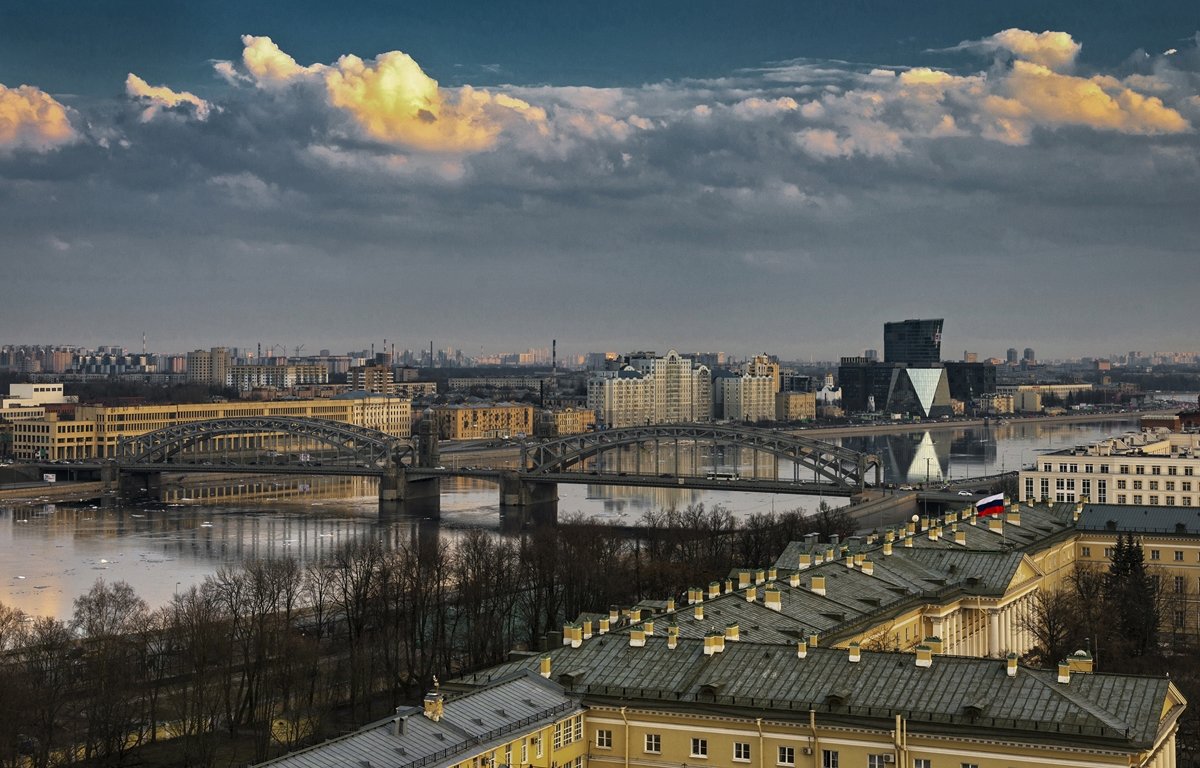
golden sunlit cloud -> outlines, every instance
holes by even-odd
[[[258,85],[266,87],[284,85],[296,78],[319,73],[324,69],[324,65],[316,64],[306,67],[301,66],[289,55],[283,52],[269,37],[245,35],[241,38],[244,45],[243,63]]]
[[[537,125],[544,132],[546,112],[522,100],[465,86],[457,89],[441,88],[408,54],[393,50],[368,61],[351,54],[340,57],[334,65],[315,64],[303,67],[266,37],[244,36],[243,63],[255,83],[263,87],[277,87],[298,80],[322,83],[329,104],[351,116],[367,137],[430,152],[476,152],[491,148],[512,118]]]
[[[141,116],[143,122],[149,121],[164,109],[188,105],[198,119],[204,120],[208,117],[211,107],[206,101],[187,91],[176,92],[165,86],[150,86],[145,80],[129,72],[126,81],[126,95],[147,105]]]
[[[1076,125],[1133,134],[1164,134],[1188,131],[1190,126],[1180,113],[1164,104],[1160,98],[1141,94],[1126,87],[1114,78],[1102,76],[1086,78],[1060,74],[1038,64],[1024,61],[1015,61],[1010,75],[1003,82],[1003,93],[983,102],[984,111],[1005,120],[1020,120],[1048,126]]]
[[[1006,50],[1020,59],[1038,64],[1048,69],[1059,71],[1071,67],[1083,46],[1075,42],[1070,34],[1064,32],[1048,31],[1036,33],[1014,28],[1009,28],[981,41],[984,46]]]
[[[11,89],[0,83],[0,150],[11,149],[29,149],[37,151],[47,151],[76,140],[77,136],[70,123],[66,109],[63,105],[47,94],[34,86],[24,85]]]

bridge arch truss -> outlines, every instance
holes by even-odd
[[[413,463],[413,450],[406,440],[373,429],[325,419],[282,417],[236,417],[193,421],[122,439],[117,446],[117,463],[134,464],[164,463],[186,450],[213,438],[240,435],[248,436],[285,435],[332,447],[355,458],[365,466],[400,465]]]
[[[866,487],[868,470],[874,468],[874,484],[879,485],[882,465],[878,456],[862,453],[810,438],[759,428],[696,424],[652,425],[602,430],[564,437],[525,447],[522,451],[521,467],[527,476],[562,473],[590,458],[625,447],[647,443],[662,443],[684,441],[731,444],[776,456],[811,470],[818,476],[835,485],[862,490]]]

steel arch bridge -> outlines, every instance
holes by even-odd
[[[559,438],[523,448],[520,468],[527,477],[560,473],[585,460],[622,447],[641,444],[688,441],[731,444],[770,454],[810,469],[835,485],[862,490],[867,484],[867,470],[873,467],[875,471],[874,484],[879,485],[882,465],[878,456],[857,452],[814,439],[758,428],[698,424],[654,425],[603,430]]]
[[[164,463],[181,452],[214,437],[241,435],[284,435],[306,439],[344,451],[364,466],[398,465],[414,463],[413,449],[406,440],[372,429],[325,419],[281,417],[238,417],[193,421],[122,439],[117,445],[117,463],[122,464],[143,464]]]

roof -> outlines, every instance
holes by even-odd
[[[581,695],[586,705],[610,700],[639,701],[661,708],[701,707],[712,704],[780,718],[806,718],[809,709],[837,718],[884,720],[901,713],[911,720],[949,729],[962,727],[977,735],[989,728],[1016,731],[1033,740],[1073,739],[1091,744],[1106,742],[1124,748],[1144,748],[1153,742],[1169,689],[1168,679],[1123,675],[1073,674],[1067,684],[1057,683],[1055,671],[1021,668],[1015,677],[1007,676],[1005,661],[937,655],[929,668],[916,667],[913,654],[861,651],[861,662],[851,663],[846,649],[813,648],[805,659],[798,658],[793,646],[727,641],[723,652],[705,657],[701,640],[681,639],[673,651],[662,636],[647,637],[645,647],[631,647],[624,636],[610,635],[587,640],[578,648],[563,647],[550,652],[552,674],[568,691]],[[501,676],[538,667],[538,658],[520,660],[458,680],[464,685],[484,685]]]
[[[421,706],[398,710],[397,714],[371,724],[355,732],[261,764],[275,768],[343,768],[347,766],[371,765],[377,768],[420,768],[453,765],[467,754],[475,754],[511,740],[513,736],[553,722],[582,709],[574,699],[565,695],[562,687],[533,673],[520,672],[496,680],[493,684],[445,701],[443,717],[436,722],[424,716]]]
[[[1086,504],[1076,525],[1078,530],[1130,533],[1144,533],[1192,535],[1200,534],[1200,510],[1194,507],[1144,507],[1135,505]]]

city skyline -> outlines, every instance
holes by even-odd
[[[945,316],[944,359],[976,350],[984,359],[1030,345],[1047,359],[1194,346],[1189,313],[1198,225],[1191,209],[1200,197],[1200,49],[1192,7],[1164,1],[1130,10],[1117,3],[1048,8],[1029,2],[969,13],[928,2],[897,11],[768,4],[736,11],[714,4],[611,5],[603,9],[530,2],[515,10],[461,4],[429,9],[362,2],[351,15],[318,6],[158,10],[133,1],[51,16],[34,7],[5,10],[0,65],[1,326],[8,342],[123,343],[136,350],[145,330],[159,350],[305,343],[309,348],[362,349],[366,335],[493,352],[560,341],[560,351],[723,350],[743,357],[766,349],[784,359],[833,360],[881,346],[884,321]]]

